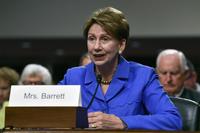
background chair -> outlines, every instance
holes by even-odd
[[[172,97],[170,98],[174,104],[178,109],[179,110],[182,117],[183,125],[183,130],[186,131],[195,131],[199,130],[199,120],[200,114],[199,116],[200,105],[196,102],[188,99],[175,97]]]

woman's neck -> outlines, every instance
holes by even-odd
[[[111,81],[114,74],[117,68],[118,60],[117,58],[115,61],[111,62],[110,63],[103,66],[96,66],[96,73],[99,74],[97,73],[101,74],[102,78],[102,81],[106,81],[110,82]]]

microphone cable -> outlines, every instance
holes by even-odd
[[[89,103],[86,109],[88,110],[92,104],[97,92],[97,91],[102,79],[102,77],[99,73],[96,77],[97,83],[97,87],[96,85],[95,91],[90,102]]]

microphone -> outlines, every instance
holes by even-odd
[[[90,102],[89,103],[86,109],[88,110],[90,106],[91,106],[96,95],[97,91],[102,79],[102,77],[99,73],[97,76],[96,74],[97,85],[95,89],[95,91]]]
[[[102,77],[99,73],[96,77],[98,84],[100,84],[102,79]]]

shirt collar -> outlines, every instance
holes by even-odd
[[[180,97],[182,94],[184,90],[184,88],[182,88],[180,92],[174,95],[174,97]]]

